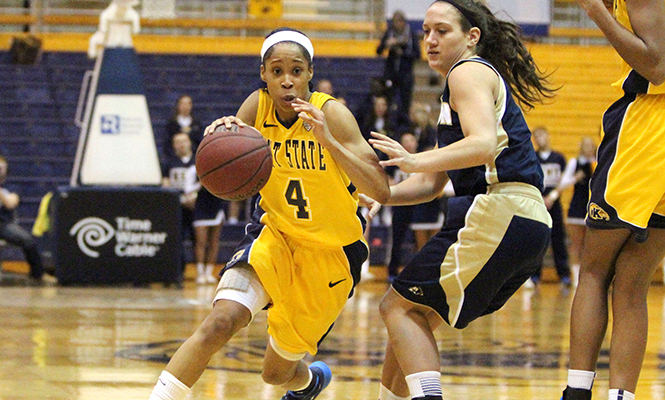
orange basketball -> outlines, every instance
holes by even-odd
[[[212,194],[220,198],[233,201],[242,200],[253,196],[259,192],[267,182],[272,170],[272,157],[270,148],[268,143],[258,130],[250,126],[240,126],[234,123],[230,130],[224,125],[217,127],[213,133],[205,136],[198,148],[196,154],[196,166],[197,174],[202,185]]]

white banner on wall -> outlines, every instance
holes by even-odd
[[[108,94],[97,96],[85,149],[81,171],[81,183],[85,185],[156,185],[161,182],[161,176],[153,131],[149,116],[146,98],[142,95],[112,95]]]

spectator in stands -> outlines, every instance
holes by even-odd
[[[381,133],[393,138],[396,136],[395,126],[390,109],[389,97],[384,94],[379,94],[372,97],[372,107],[369,111],[369,113],[362,118],[362,125],[359,126],[362,134],[365,139],[370,140],[372,131]],[[385,159],[385,156],[380,151],[375,150],[380,159]]]
[[[8,174],[8,162],[4,157],[0,156],[0,238],[11,244],[21,247],[30,268],[29,274],[30,278],[36,281],[40,281],[43,279],[44,269],[40,253],[39,252],[36,241],[32,234],[19,225],[16,212],[20,202],[20,198],[18,194],[10,191],[3,186],[5,182]]]
[[[200,187],[196,173],[195,160],[192,147],[192,143],[188,134],[183,132],[179,132],[172,136],[172,152],[162,164],[162,186],[174,188],[180,190],[181,216],[182,242],[183,244],[181,258],[182,265],[181,270],[181,275],[177,282],[181,286],[184,279],[184,274],[186,267],[186,251],[185,242],[188,239],[194,242],[195,238],[193,227],[193,214]]]
[[[419,250],[435,234],[440,230],[443,224],[443,212],[442,207],[445,203],[445,197],[438,197],[428,202],[417,204],[413,206],[413,214],[411,224],[411,228],[414,233],[416,244],[416,249]],[[410,132],[412,132],[417,140],[417,152],[421,152],[435,148],[437,143],[437,130],[431,118],[431,107],[427,104],[420,102],[414,102],[411,107],[410,114]]]
[[[389,101],[389,97],[385,94],[378,94],[372,98],[373,107],[370,111],[368,115],[363,118],[363,124],[359,127],[364,138],[368,140],[371,138],[371,132],[377,132],[393,138],[397,137],[395,126],[390,110]],[[386,206],[381,208],[378,212],[377,218],[372,218],[372,225],[378,225],[391,226],[392,213],[390,211],[390,206]],[[388,157],[380,151],[375,149],[375,151],[380,160],[384,160]],[[385,169],[389,176],[392,176],[395,171],[394,167]],[[367,238],[369,238],[370,231],[368,228],[365,233]],[[366,209],[362,211],[365,213],[369,210]]]
[[[387,49],[387,55],[384,70],[384,76],[387,86],[393,91],[393,100],[396,105],[396,117],[399,124],[408,124],[408,118],[415,80],[414,73],[414,64],[421,56],[419,35],[412,30],[403,12],[398,10],[394,14],[392,20],[383,35],[377,50],[377,55],[382,55]]]
[[[409,131],[415,136],[418,142],[418,147],[417,151],[420,152],[431,149],[436,147],[437,141],[437,129],[431,117],[431,108],[428,104],[421,102],[414,102],[411,107],[410,114],[410,127]]]
[[[316,91],[324,93],[334,97],[335,93],[334,88],[332,82],[328,79],[320,79],[317,83],[316,87]]]
[[[413,213],[415,205],[401,205],[391,207],[392,215],[392,224],[391,228],[392,238],[392,242],[390,256],[390,260],[388,264],[388,280],[391,284],[393,280],[398,274],[403,261],[403,244],[410,227],[413,217]],[[400,142],[404,149],[410,153],[416,153],[418,145],[415,135],[407,132],[401,135]],[[410,175],[398,168],[396,168],[390,181],[391,186],[404,181]]]
[[[586,216],[587,205],[589,200],[589,183],[596,164],[596,154],[597,146],[595,141],[591,136],[586,136],[581,139],[579,153],[577,157],[570,160],[566,168],[564,179],[569,175],[572,175],[572,182],[574,189],[568,210],[567,220],[566,220],[569,236],[569,245],[572,262],[571,267],[574,279],[578,274],[582,255],[585,225],[584,220]]]
[[[365,120],[370,116],[372,111],[374,98],[377,96],[386,96],[390,103],[390,93],[385,84],[385,80],[381,77],[370,77],[369,91],[353,111],[356,120],[361,128],[366,124]]]
[[[545,203],[552,218],[551,245],[557,274],[563,286],[570,287],[572,283],[571,278],[564,217],[559,193],[569,185],[562,180],[564,171],[566,167],[566,159],[564,155],[552,149],[547,128],[541,126],[533,130],[533,137],[536,143],[537,153],[544,175],[544,187],[543,196]],[[542,271],[542,262],[536,273],[531,277],[531,281],[526,283],[527,287],[532,287],[540,282]]]
[[[216,197],[202,187],[197,198],[194,211],[194,218],[193,224],[196,238],[195,243],[195,252],[197,273],[196,284],[213,283],[218,283],[218,278],[213,272],[217,263],[219,248],[220,235],[225,214],[228,209],[229,202]]]
[[[317,82],[315,90],[332,96],[336,98],[339,102],[346,106],[347,106],[346,99],[339,93],[335,90],[332,81],[328,79],[322,79]]]
[[[186,94],[182,94],[178,98],[172,115],[167,122],[166,127],[166,135],[165,144],[163,148],[166,156],[173,155],[172,138],[177,133],[183,132],[189,135],[192,145],[194,154],[203,136],[203,127],[200,120],[193,115],[193,102],[192,97]]]

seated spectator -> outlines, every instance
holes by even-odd
[[[368,140],[371,138],[371,133],[372,131],[384,134],[392,138],[395,138],[395,129],[390,110],[390,102],[388,96],[379,94],[373,97],[372,102],[373,107],[369,111],[367,115],[362,118],[362,124],[359,125],[363,137]],[[387,158],[384,154],[377,150],[375,150],[382,160]]]
[[[335,90],[332,82],[328,79],[320,79],[317,83],[315,90],[332,96],[336,98],[339,102],[346,106],[347,106],[347,102],[343,95],[339,93]]]
[[[181,269],[181,275],[178,280],[178,284],[182,284],[186,265],[185,248],[184,244],[187,239],[194,241],[195,237],[193,227],[193,216],[195,205],[200,187],[196,173],[195,160],[192,147],[192,143],[187,133],[182,132],[175,134],[172,138],[172,154],[168,156],[162,166],[162,186],[178,189],[181,193],[180,197],[180,201],[182,208],[181,212],[182,240],[183,243],[181,259],[182,264]]]
[[[402,251],[404,242],[412,221],[414,208],[416,205],[391,206],[392,214],[392,243],[391,247],[390,260],[388,264],[388,281],[392,283],[393,279],[398,275],[403,260]],[[418,143],[415,137],[412,133],[405,133],[400,137],[400,142],[406,151],[412,153],[416,153]],[[403,171],[397,168],[391,178],[391,186],[406,180],[410,174]]]
[[[20,198],[18,194],[10,191],[3,186],[6,180],[8,172],[8,165],[7,161],[4,157],[0,156],[0,238],[13,245],[21,247],[30,268],[29,274],[30,278],[36,281],[42,281],[44,273],[44,269],[40,253],[39,252],[36,241],[32,234],[20,226],[18,223],[16,210],[20,202]]]
[[[412,132],[418,141],[418,146],[417,153],[435,148],[437,143],[437,129],[435,124],[431,117],[431,108],[428,104],[421,102],[414,102],[411,107],[410,114],[410,132]]]
[[[334,88],[332,82],[328,79],[320,79],[317,83],[315,91],[324,93],[334,97],[335,93]]]
[[[365,119],[369,118],[370,115],[374,106],[374,98],[378,96],[385,96],[390,104],[391,99],[389,89],[386,87],[384,79],[379,77],[372,77],[370,80],[369,91],[366,95],[360,102],[353,112],[358,124],[362,128],[365,124]]]

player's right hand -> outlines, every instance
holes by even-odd
[[[244,126],[246,125],[241,119],[234,116],[226,116],[213,121],[204,131],[204,136],[206,136],[213,133],[217,127],[222,126],[220,125],[225,125],[227,129],[231,129],[231,124],[235,124],[239,126]]]

